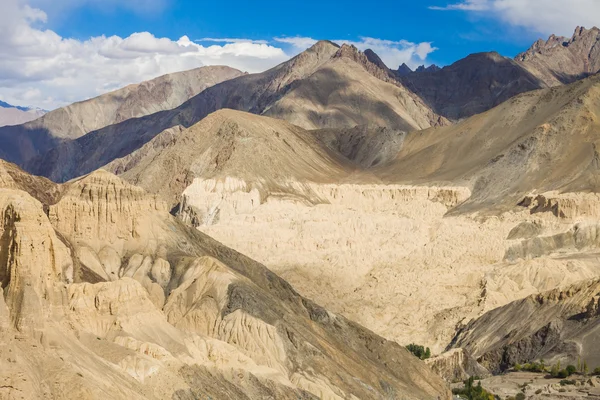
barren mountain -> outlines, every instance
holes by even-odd
[[[420,97],[437,113],[452,120],[459,120],[488,110],[516,95],[533,90],[571,83],[597,73],[600,69],[600,30],[595,27],[589,30],[578,27],[571,38],[559,37],[552,35],[547,41],[539,40],[528,50],[520,54],[513,60],[493,52],[472,54],[444,68],[420,68],[413,72],[406,65],[402,65],[395,73],[401,82]]]
[[[387,163],[394,160],[402,147],[406,132],[401,130],[391,129],[383,127],[369,126],[362,125],[347,129],[322,129],[312,131],[312,134],[321,141],[331,150],[342,155],[359,166],[364,169]]]
[[[524,220],[545,233],[560,230],[565,224],[552,213],[532,213],[522,206],[498,219],[480,221],[477,216],[459,215],[449,217],[448,213],[469,199],[472,190],[465,186],[413,186],[402,183],[402,174],[395,178],[398,183],[384,184],[364,167],[380,163],[375,172],[389,168],[406,137],[423,134],[361,127],[351,129],[307,131],[283,121],[231,110],[220,110],[191,127],[166,130],[133,153],[110,163],[107,167],[127,180],[163,197],[180,219],[232,247],[261,261],[288,280],[303,294],[401,344],[417,341],[432,347],[436,353],[445,348],[454,335],[457,323],[518,298],[590,277],[600,270],[592,263],[541,259],[508,261],[504,255],[515,242],[511,234]],[[461,268],[447,268],[457,263]]]
[[[298,295],[291,286],[263,266],[186,226],[169,214],[164,202],[102,170],[62,186],[55,185],[58,195],[49,202],[38,195],[47,189],[48,181],[19,172],[16,167],[3,163],[0,168],[1,234],[0,282],[5,295],[0,296],[0,394],[3,398],[172,399],[206,398],[221,399],[292,398],[308,399],[387,398],[426,399],[451,398],[447,387],[429,368],[401,346],[388,341]]]
[[[10,125],[15,125],[22,124],[40,117],[46,113],[46,111],[36,108],[23,107],[13,106],[7,103],[0,101],[0,127]]]
[[[560,360],[562,365],[577,364],[577,360],[584,360],[592,367],[600,365],[600,352],[598,346],[600,332],[599,315],[600,282],[596,279],[581,282],[566,288],[557,289],[528,297],[489,312],[465,326],[453,341],[452,346],[465,348],[485,366],[496,373],[520,364],[543,359],[550,365]]]
[[[180,107],[181,119],[187,127],[210,113],[222,108],[228,108],[285,119],[306,129],[330,127],[347,128],[362,124],[378,124],[412,130],[445,123],[415,96],[365,55],[352,46],[344,45],[340,47],[328,41],[321,41],[293,59],[261,74],[249,75],[218,85],[196,97]]]
[[[534,43],[530,49],[516,56],[515,60],[548,86],[555,86],[563,84],[567,84],[594,74],[600,71],[600,29],[594,27],[588,30],[582,27],[577,27],[571,38],[552,35],[545,41],[541,39]]]
[[[546,86],[543,82],[518,63],[495,52],[473,54],[441,69],[437,68],[423,69],[419,71],[409,72],[404,69],[398,74],[400,80],[411,90],[419,96],[439,114],[453,120],[462,119],[486,111],[516,95],[525,92],[541,88]]]
[[[415,95],[353,47],[345,46],[339,47],[331,42],[321,41],[294,58],[264,73],[242,76],[211,87],[174,110],[162,112],[141,118],[134,118],[90,133],[76,140],[63,143],[28,163],[26,169],[36,174],[41,174],[57,181],[64,181],[94,170],[114,159],[126,156],[163,131],[177,126],[190,127],[212,112],[224,108],[240,110],[280,118],[309,129],[325,127],[348,128],[365,124],[391,127],[409,131],[436,125],[445,125],[447,121],[433,112]],[[103,161],[96,164],[87,159]]]
[[[211,66],[165,75],[151,80],[136,84],[84,101],[60,108],[46,114],[40,118],[22,125],[0,128],[0,153],[4,159],[22,163],[39,153],[45,151],[64,140],[73,140],[95,130],[130,119],[174,108],[211,86],[226,80],[243,75],[240,71],[224,66]]]
[[[375,53],[322,41],[296,57],[264,73],[240,76],[210,87],[174,109],[125,120],[64,142],[28,162],[28,169],[66,184],[28,175],[11,164],[0,163],[1,236],[0,279],[5,295],[0,304],[0,338],[9,345],[0,348],[0,370],[10,370],[0,390],[25,391],[33,397],[73,390],[79,397],[232,398],[446,398],[448,389],[432,371],[451,381],[503,371],[515,362],[587,359],[593,369],[600,361],[597,345],[599,283],[600,215],[600,74],[553,87],[534,60],[551,51],[595,58],[591,31],[580,32],[560,50],[545,44],[521,62],[490,53],[475,54],[448,67],[390,70]],[[399,346],[411,343],[431,347],[430,369]],[[451,126],[442,115],[461,120]]]
[[[392,164],[380,167],[375,173],[387,182],[421,184],[444,184],[465,185],[473,191],[468,201],[461,206],[462,210],[488,208],[505,209],[516,204],[532,191],[539,193],[550,191],[599,191],[597,149],[600,139],[600,75],[565,86],[540,90],[519,95],[489,111],[472,117],[452,126],[410,133],[405,137],[402,148]]]
[[[335,182],[347,175],[353,167],[335,152],[328,151],[310,132],[284,121],[233,110],[224,109],[210,115],[191,127],[174,133],[170,130],[163,132],[136,152],[108,164],[105,168],[118,174],[127,180],[167,199],[173,206],[180,201],[182,192],[197,176],[206,179],[221,179],[235,177],[252,184],[246,189],[250,192],[256,191],[263,200],[273,192],[302,192],[302,187],[286,186],[287,182]]]

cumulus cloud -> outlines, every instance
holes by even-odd
[[[177,40],[156,37],[148,32],[138,32],[124,38],[117,36],[100,36],[82,40],[63,38],[55,32],[42,27],[48,18],[45,12],[16,0],[2,0],[3,8],[0,18],[0,98],[12,104],[33,105],[49,109],[98,95],[129,84],[153,78],[160,75],[207,65],[228,65],[245,71],[256,72],[264,70],[290,58],[282,49],[263,42],[241,41],[227,41],[218,45],[199,45],[185,36]]]
[[[306,49],[311,46],[318,41],[314,39],[309,37],[277,37],[273,39],[276,42],[288,44],[292,46],[296,49],[302,50]]]
[[[583,26],[590,27],[600,25],[600,1],[595,0],[539,0],[467,0],[457,3],[451,3],[444,7],[430,7],[430,9],[441,10],[458,10],[475,13],[497,19],[504,23],[514,26],[525,28],[538,33],[549,34],[570,35],[576,26]]]

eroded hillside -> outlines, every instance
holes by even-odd
[[[445,384],[403,347],[388,341],[298,295],[291,286],[263,266],[188,227],[170,215],[165,202],[103,170],[56,188],[60,195],[51,199],[33,198],[49,184],[41,178],[15,179],[14,166],[3,164],[0,197],[2,221],[0,275],[4,296],[0,296],[1,394],[7,398],[195,398],[209,396],[216,399],[297,398],[307,399],[380,398],[450,398]]]

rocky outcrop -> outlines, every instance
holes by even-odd
[[[167,205],[155,196],[149,195],[139,188],[128,184],[110,173],[99,170],[68,185],[60,201],[49,208],[49,219],[59,231],[68,235],[72,240],[91,239],[110,242],[132,238],[142,237],[141,229],[150,227],[143,227],[143,216],[151,212],[167,212]]]
[[[519,205],[530,209],[532,214],[537,213],[549,212],[560,218],[571,220],[579,218],[595,218],[600,216],[600,196],[596,193],[570,193],[548,192],[540,194],[526,195]]]
[[[594,74],[600,71],[600,29],[593,27],[589,30],[578,26],[570,38],[552,35],[546,40],[539,39],[526,51],[516,56],[515,60],[522,65],[547,85],[552,86],[567,84]]]
[[[39,339],[42,334],[45,320],[51,312],[51,306],[62,301],[63,284],[73,282],[73,264],[69,250],[55,233],[42,208],[42,204],[22,192],[8,189],[0,189],[0,283],[4,293],[4,300],[9,312],[9,325],[17,331]]]
[[[471,377],[485,378],[490,375],[490,372],[482,366],[471,356],[463,349],[459,348],[450,350],[438,356],[426,360],[426,362],[432,369],[436,373],[449,382],[461,382]]]
[[[503,371],[517,363],[523,363],[543,359],[549,364],[561,359],[563,365],[574,364],[580,358],[587,360],[588,364],[595,365],[600,361],[600,356],[594,343],[597,334],[598,318],[594,311],[594,305],[600,292],[600,284],[597,278],[575,284],[563,289],[557,289],[525,298],[494,310],[471,322],[459,332],[452,342],[451,347],[461,347],[466,349],[485,367],[494,372]]]
[[[568,231],[548,236],[539,236],[532,238],[523,240],[507,249],[505,259],[509,260],[533,258],[560,252],[570,252],[574,253],[591,249],[597,249],[600,245],[600,225],[593,222],[582,222],[574,225]]]

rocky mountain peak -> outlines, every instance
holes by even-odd
[[[526,51],[517,55],[515,60],[523,65],[546,84],[552,86],[569,83],[600,71],[600,30],[596,27],[589,29],[582,27],[577,27],[570,38],[562,36],[550,35],[547,40],[539,39]]]
[[[424,65],[419,66],[415,71],[416,72],[435,72],[440,70],[441,68],[434,64],[431,65],[427,67]]]
[[[577,27],[574,32],[571,38],[569,38],[562,36],[550,35],[547,40],[539,39],[526,51],[517,55],[517,60],[524,61],[538,53],[539,54],[544,54],[552,51],[559,46],[566,48],[572,47],[576,42],[577,44],[578,50],[583,50],[583,48],[590,48],[596,45],[600,40],[600,29],[594,27],[590,29],[586,29],[585,27]]]
[[[319,40],[309,48],[306,50],[309,52],[321,53],[325,52],[329,52],[333,49],[336,49],[341,47],[337,44],[331,41],[327,40]]]
[[[404,63],[398,68],[397,73],[400,76],[404,76],[409,74],[413,72],[411,68],[405,63]]]
[[[389,68],[386,65],[381,59],[374,51],[370,49],[366,49],[364,52],[365,55],[369,61],[376,65],[380,68],[385,70]]]
[[[353,45],[343,44],[334,56],[336,58],[348,58],[359,64],[372,75],[381,80],[390,83],[399,84],[392,73],[376,53],[369,49],[364,52],[362,52]]]

